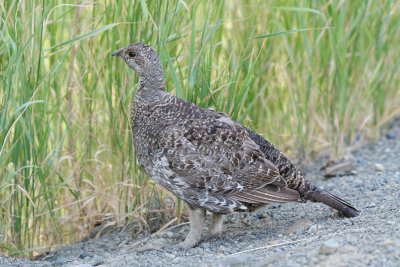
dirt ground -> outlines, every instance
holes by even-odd
[[[145,235],[135,240],[126,232],[119,232],[93,240],[66,246],[50,253],[47,257],[38,261],[23,260],[0,256],[0,266],[78,266],[82,267],[97,266],[400,266],[400,214],[399,210],[400,196],[400,120],[396,120],[378,143],[367,145],[351,154],[354,169],[350,175],[338,176],[324,179],[320,170],[321,162],[316,162],[313,168],[308,168],[307,175],[315,183],[351,202],[363,212],[357,218],[344,218],[328,207],[317,203],[276,204],[265,207],[252,213],[238,213],[227,216],[223,237],[210,237],[204,228],[203,240],[197,247],[185,251],[174,249],[173,245],[183,240],[189,229],[189,225],[185,223],[166,230],[159,234]]]

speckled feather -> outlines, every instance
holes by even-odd
[[[232,120],[225,114],[202,108],[172,95],[165,91],[162,67],[156,53],[151,47],[143,44],[134,44],[113,53],[113,55],[123,58],[129,66],[140,74],[140,87],[134,98],[132,108],[132,128],[136,154],[139,161],[151,178],[186,202],[193,208],[201,208],[218,213],[249,210],[269,202],[288,202],[297,201],[301,198],[322,202],[341,211],[347,216],[355,216],[359,213],[351,204],[335,196],[312,185],[287,157],[260,135]]]
[[[153,179],[194,207],[199,206],[214,212],[224,213],[247,209],[243,194],[248,194],[254,191],[261,190],[260,194],[264,193],[263,197],[257,197],[263,203],[296,201],[300,197],[296,191],[288,190],[276,190],[286,188],[286,183],[280,181],[279,171],[273,163],[267,159],[258,146],[250,137],[245,128],[224,115],[200,107],[175,97],[164,91],[145,88],[140,88],[137,93],[134,100],[132,115],[134,141],[138,160]],[[269,191],[266,186],[271,184],[276,186]],[[258,202],[250,199],[251,203]]]

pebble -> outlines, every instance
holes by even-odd
[[[226,252],[227,250],[227,248],[225,246],[221,245],[220,245],[218,249],[219,252]]]
[[[150,250],[154,250],[163,249],[167,244],[172,243],[167,240],[163,238],[156,238],[158,239],[154,239],[148,242],[139,249],[142,251]]]
[[[263,214],[261,213],[260,213],[256,213],[255,216],[255,218],[259,219],[263,219],[267,217]]]
[[[383,165],[379,163],[376,163],[375,166],[375,170],[381,172],[383,172],[385,169]]]
[[[79,256],[80,259],[83,259],[88,257],[89,258],[95,257],[94,256],[92,253],[88,252],[82,252]]]
[[[396,135],[395,131],[388,131],[386,135],[386,138],[389,139],[396,139]]]
[[[311,220],[307,219],[302,219],[298,220],[288,229],[288,233],[290,234],[294,234],[299,235],[303,234],[312,224]]]
[[[385,239],[382,243],[383,248],[385,248],[386,253],[390,254],[397,251],[398,248],[400,248],[400,244],[395,244],[397,243],[393,240],[389,239]]]
[[[173,259],[177,256],[176,255],[169,253],[164,253],[165,256],[171,259]]]
[[[391,245],[395,242],[393,240],[389,239],[384,239],[382,243],[383,247],[386,247]]]
[[[54,267],[55,266],[61,266],[66,265],[69,261],[63,258],[60,258],[56,260],[53,262]]]
[[[325,169],[324,176],[328,178],[331,177],[338,176],[342,176],[348,174],[355,169],[354,163],[351,161],[344,161],[346,162],[336,163],[331,166],[329,166]]]
[[[169,231],[165,233],[167,234],[165,235],[169,238],[172,238],[174,234],[172,233],[174,232]]]
[[[329,240],[323,242],[321,246],[320,247],[319,254],[324,255],[328,255],[334,253],[339,247],[340,246],[337,240],[333,239],[329,239]]]
[[[349,225],[354,225],[354,221],[350,220],[351,219],[347,219],[343,221],[344,224]]]
[[[248,218],[244,218],[244,220],[243,218],[241,222],[246,226],[251,226],[251,222]]]
[[[204,242],[200,244],[200,247],[204,249],[210,249],[210,245],[211,247],[210,243],[206,242]]]
[[[104,260],[100,258],[96,257],[95,257],[92,263],[93,266],[98,266],[103,264],[104,262]]]
[[[72,267],[92,267],[92,265],[90,264],[80,264],[71,266]]]
[[[174,260],[173,258],[171,262],[175,264],[179,263],[181,259],[177,257],[174,258]]]

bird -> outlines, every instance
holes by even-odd
[[[223,221],[226,214],[238,211],[251,211],[270,203],[303,202],[310,201],[323,203],[335,209],[347,217],[355,217],[361,212],[348,202],[312,184],[287,156],[261,135],[235,121],[225,114],[211,109],[203,108],[175,96],[167,91],[161,62],[153,47],[143,43],[134,43],[113,52],[112,56],[123,59],[127,65],[139,75],[139,87],[132,101],[131,114],[131,127],[136,157],[140,164],[151,179],[187,203],[190,225],[190,230],[184,241],[176,245],[181,248],[192,248],[200,242],[207,211],[212,213],[209,229],[210,235],[221,235],[223,231]]]

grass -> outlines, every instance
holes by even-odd
[[[111,52],[130,43],[139,41],[151,44],[158,51],[164,67],[167,86],[172,93],[206,107],[212,107],[257,130],[293,157],[305,159],[321,151],[334,158],[339,157],[356,141],[377,138],[381,127],[389,120],[400,113],[399,68],[400,51],[397,47],[400,42],[400,4],[396,1],[206,1],[81,1],[28,1],[7,0],[0,2],[0,80],[0,250],[11,255],[32,256],[57,245],[77,241],[85,237],[96,224],[123,225],[130,222],[137,226],[134,231],[154,230],[182,211],[171,204],[171,195],[150,182],[135,159],[129,127],[130,102],[137,86],[137,78],[123,62],[110,56]]]

